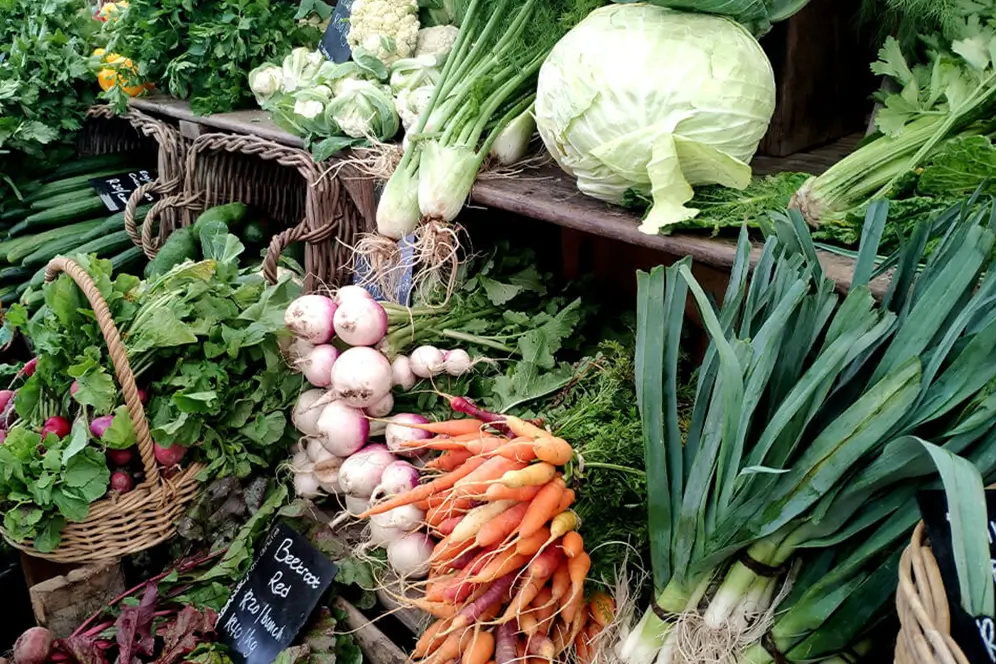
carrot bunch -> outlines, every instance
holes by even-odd
[[[496,416],[476,409],[477,417],[432,425],[435,433],[447,429],[447,434],[406,444],[442,452],[425,466],[436,475],[414,489],[371,507],[360,518],[370,517],[412,503],[425,511],[429,530],[439,538],[431,556],[424,597],[409,602],[437,618],[416,643],[412,658],[424,664],[447,664],[458,659],[463,664],[509,664],[522,659],[531,664],[563,662],[572,648],[577,660],[590,663],[595,651],[593,645],[600,631],[611,621],[614,610],[611,598],[598,592],[586,600],[584,584],[592,562],[577,529],[580,522],[571,508],[576,494],[564,481],[562,469],[575,455],[570,444],[528,421],[509,416]]]

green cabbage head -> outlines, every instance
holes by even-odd
[[[752,177],[749,162],[767,129],[775,107],[775,83],[771,65],[754,37],[738,23],[724,17],[684,13],[646,4],[619,4],[597,8],[558,42],[540,70],[535,108],[537,127],[547,149],[565,171],[576,178],[579,189],[587,195],[618,205],[628,191],[652,198],[653,204],[639,230],[651,234],[694,217],[699,211],[685,206],[693,197],[692,185],[716,184],[744,189]]]

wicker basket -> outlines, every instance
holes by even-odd
[[[142,246],[141,233],[138,227],[145,222],[135,218],[137,207],[142,205],[146,194],[155,194],[161,197],[177,193],[182,185],[187,143],[175,128],[136,109],[131,109],[122,115],[116,115],[110,106],[94,106],[87,113],[88,120],[77,139],[77,150],[82,154],[105,154],[137,150],[155,150],[157,165],[157,177],[155,181],[141,186],[131,195],[125,209],[125,228],[136,246]],[[167,211],[166,219],[169,224],[176,223],[175,212]]]
[[[63,530],[60,546],[51,553],[39,553],[30,541],[17,543],[4,536],[10,544],[30,555],[61,563],[83,563],[116,558],[147,549],[168,539],[175,533],[177,521],[184,511],[185,504],[195,496],[201,486],[195,476],[204,467],[199,464],[191,464],[169,479],[162,475],[155,461],[153,443],[126,352],[105,301],[87,272],[72,260],[57,257],[47,265],[46,280],[50,281],[63,271],[75,281],[89,301],[108,348],[110,357],[136,434],[138,448],[145,474],[145,479],[130,492],[93,502],[85,521],[68,524]]]
[[[267,277],[274,282],[279,255],[288,244],[300,241],[307,242],[305,254],[305,290],[312,291],[327,285],[334,285],[346,278],[352,252],[350,248],[359,232],[367,226],[364,213],[372,210],[372,189],[367,197],[359,180],[346,182],[341,171],[334,176],[323,171],[304,150],[279,144],[256,136],[208,133],[196,138],[187,152],[183,192],[159,201],[149,213],[142,235],[142,246],[148,258],[154,257],[162,241],[175,227],[175,221],[188,226],[200,211],[209,207],[238,201],[257,208],[288,229],[274,237],[263,265]],[[170,218],[164,214],[171,209],[181,211]],[[153,230],[158,221],[158,234]]]
[[[901,556],[896,603],[901,626],[895,649],[895,664],[971,664],[950,634],[951,617],[945,590],[938,565],[927,540],[922,520],[915,529],[910,543]]]

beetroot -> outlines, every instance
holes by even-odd
[[[133,456],[132,449],[107,449],[106,454],[107,458],[111,465],[118,466],[126,466],[131,463]]]
[[[179,445],[174,445],[169,447],[165,447],[155,442],[154,447],[154,455],[157,462],[161,465],[167,467],[172,467],[178,465],[185,455],[186,449]]]
[[[53,416],[45,421],[40,432],[43,440],[50,433],[54,433],[60,440],[70,433],[71,429],[70,423],[64,418],[60,416]]]
[[[49,630],[42,627],[33,627],[24,632],[16,641],[13,651],[13,660],[15,664],[45,664],[49,657],[53,643],[53,637]]]
[[[111,474],[110,481],[110,486],[111,490],[121,493],[127,493],[133,488],[134,484],[132,476],[127,472],[123,470],[117,470]]]

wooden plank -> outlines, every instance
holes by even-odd
[[[333,602],[334,607],[346,613],[346,623],[364,654],[365,659],[373,664],[405,664],[409,661],[407,655],[397,646],[378,628],[350,603],[338,596]]]
[[[251,109],[203,116],[195,115],[186,101],[179,100],[163,95],[130,99],[130,105],[144,112],[199,124],[213,129],[242,134],[251,134],[293,147],[304,147],[303,140],[278,127],[263,110]]]
[[[54,577],[30,587],[29,592],[36,621],[39,625],[46,627],[58,638],[66,638],[90,615],[105,606],[111,600],[125,591],[124,577],[120,561],[112,560],[74,569],[63,576]]]

